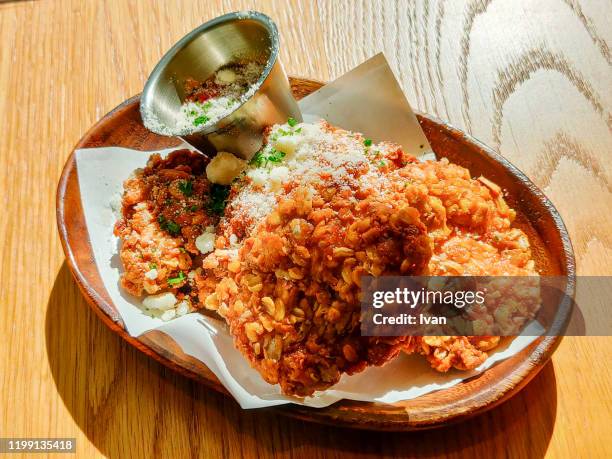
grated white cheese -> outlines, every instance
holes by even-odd
[[[164,312],[160,318],[164,321],[168,321],[176,317],[176,310],[174,309],[170,309],[165,311]]]
[[[315,183],[319,182],[332,183],[340,187],[352,185],[361,187],[380,186],[385,177],[373,165],[368,155],[374,147],[383,154],[385,148],[384,144],[369,147],[365,147],[362,138],[347,131],[330,132],[323,121],[317,124],[300,123],[293,126],[287,124],[274,126],[270,132],[267,145],[259,152],[245,172],[249,182],[238,193],[229,206],[231,218],[243,218],[251,223],[251,230],[273,210],[285,184],[294,182],[303,183]]]
[[[148,296],[143,299],[143,306],[149,309],[166,310],[173,308],[177,301],[175,295],[171,292],[166,292],[160,294],[152,295]]]
[[[184,132],[194,132],[214,123],[228,115],[232,112],[240,105],[240,101],[234,97],[220,96],[209,99],[206,103],[192,102],[187,102],[183,104],[176,120],[175,129]],[[196,124],[198,119],[205,120],[202,123]]]
[[[263,71],[264,65],[254,62],[249,62],[234,69],[220,69],[214,75],[214,82],[220,87],[220,95],[207,99],[204,103],[190,101],[183,104],[176,120],[175,129],[185,133],[195,132],[214,124],[231,113],[256,92],[257,88],[257,82]]]
[[[198,236],[195,240],[195,244],[198,250],[203,254],[205,254],[214,251],[215,239],[215,234],[212,232],[205,232]]]

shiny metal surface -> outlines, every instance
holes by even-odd
[[[168,51],[153,70],[142,92],[140,110],[145,126],[155,133],[168,136],[179,136],[203,153],[209,154],[215,151],[229,151],[247,160],[261,147],[264,129],[269,125],[286,122],[288,116],[301,120],[301,114],[293,95],[286,75],[278,58],[279,38],[276,26],[269,17],[257,12],[235,12],[213,19],[189,33]],[[257,91],[234,111],[214,124],[191,132],[180,131],[175,124],[185,96],[184,91],[185,80],[191,78],[203,82],[222,66],[238,61],[251,59],[267,63],[257,83]]]

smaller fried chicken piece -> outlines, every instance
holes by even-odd
[[[428,161],[420,163],[411,163],[397,172],[402,177],[416,184],[424,185],[430,198],[443,207],[446,223],[449,228],[460,227],[467,231],[481,234],[498,230],[505,230],[509,228],[516,215],[515,211],[508,206],[504,199],[499,187],[492,187],[492,182],[472,179],[468,169],[452,163],[445,158],[438,161]]]
[[[428,206],[421,209],[422,219],[427,225],[433,244],[433,255],[429,263],[429,273],[433,276],[530,276],[537,276],[527,236],[520,229],[511,227],[516,214],[505,201],[500,187],[483,177],[473,180],[468,169],[443,160],[409,164],[395,173],[415,184],[425,186]],[[497,346],[501,339],[497,336],[425,336],[413,338],[405,347],[406,353],[417,352],[425,356],[435,370],[444,372],[452,368],[467,370],[475,368],[488,358],[487,352]],[[522,323],[517,317],[531,318],[538,305],[527,288],[518,288],[511,281],[507,287],[508,294],[491,306],[492,310],[483,310],[483,320],[474,321],[475,328],[485,328],[492,323],[505,328],[504,332]],[[504,287],[498,285],[497,291]],[[495,313],[495,320],[490,319]]]
[[[125,181],[122,202],[122,217],[115,225],[114,232],[122,241],[120,255],[124,270],[120,281],[123,288],[133,295],[153,294],[168,290],[176,293],[189,282],[186,274],[193,264],[192,257],[199,253],[195,245],[195,239],[204,232],[204,228],[215,223],[217,217],[207,214],[206,205],[209,195],[209,183],[203,174],[207,158],[187,150],[176,150],[163,159],[158,153],[151,156],[145,168],[137,170]]]

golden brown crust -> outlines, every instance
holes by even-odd
[[[215,223],[215,218],[207,214],[205,207],[210,184],[202,174],[205,166],[205,158],[201,155],[185,150],[176,150],[163,160],[158,154],[152,155],[144,169],[138,170],[125,181],[122,205],[122,218],[115,224],[115,234],[122,239],[120,255],[124,269],[120,279],[123,289],[136,296],[140,296],[144,293],[153,294],[163,291],[171,291],[178,294],[180,288],[188,284],[187,272],[193,267],[193,257],[199,253],[194,244],[195,238],[203,232],[203,228]],[[184,280],[168,284],[168,279],[181,279],[184,275]]]
[[[304,396],[335,384],[343,373],[351,374],[362,370],[369,365],[380,365],[397,355],[406,338],[369,338],[360,336],[360,283],[362,275],[409,275],[423,272],[431,254],[429,239],[416,209],[410,206],[409,193],[404,193],[405,200],[389,203],[375,193],[353,204],[354,190],[345,190],[338,194],[329,192],[328,188],[312,189],[298,188],[280,201],[276,209],[244,243],[236,259],[228,262],[227,277],[202,301],[208,306],[218,310],[227,320],[238,347],[269,383],[280,383],[283,393]]]
[[[411,164],[399,171],[399,175],[426,187],[429,208],[423,210],[423,219],[427,224],[434,245],[433,254],[428,266],[429,274],[437,276],[537,276],[531,254],[528,238],[520,229],[511,227],[516,214],[504,200],[502,190],[495,184],[485,178],[472,179],[468,170],[444,160]],[[469,370],[477,367],[488,358],[487,351],[494,349],[501,339],[495,336],[459,337],[455,336],[414,337],[406,344],[405,351],[409,353],[416,352],[425,356],[435,370],[444,372],[450,369]],[[496,323],[509,329],[516,326],[515,316],[526,318],[532,317],[538,306],[537,297],[529,296],[513,301],[513,297],[527,289],[519,289],[509,283],[507,295],[499,303],[490,305],[491,314],[496,311]],[[504,287],[496,286],[499,291]]]
[[[463,370],[469,370],[475,368],[484,362],[488,357],[487,351],[496,347],[500,341],[500,337],[488,337],[484,336],[474,337],[430,336],[413,338],[405,348],[405,351],[409,353],[416,352],[424,356],[430,363],[434,369],[440,372],[445,372],[452,368]]]

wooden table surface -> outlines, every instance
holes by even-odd
[[[67,268],[55,226],[55,190],[61,169],[74,144],[98,118],[128,97],[139,92],[154,64],[175,41],[199,24],[224,12],[250,8],[264,11],[275,19],[281,31],[283,62],[288,73],[324,80],[336,77],[377,52],[384,51],[414,107],[447,120],[493,146],[531,177],[555,203],[570,230],[580,274],[612,274],[612,73],[611,69],[612,5],[609,0],[458,1],[452,0],[406,2],[336,1],[324,2],[158,1],[41,0],[0,2],[0,188],[3,214],[0,219],[0,310],[5,319],[0,323],[0,436],[76,437],[79,456],[144,457],[346,457],[350,456],[515,457],[611,457],[612,411],[612,338],[566,337],[550,363],[518,396],[492,411],[460,425],[422,433],[364,433],[279,418],[264,411],[242,411],[236,403],[175,374],[126,345],[95,317],[81,296]]]

